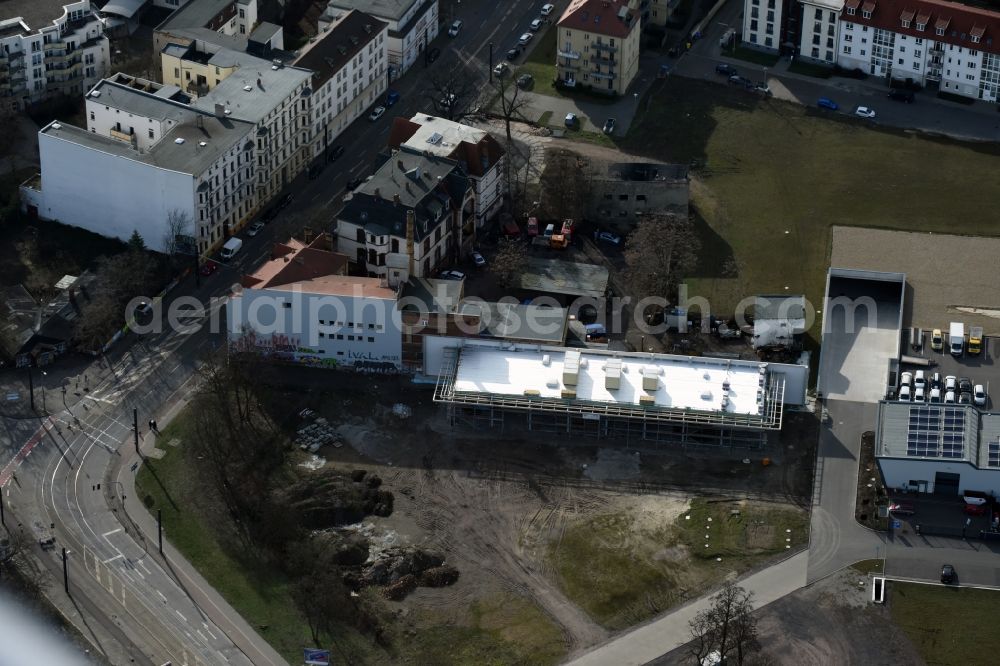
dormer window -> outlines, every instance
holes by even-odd
[[[916,30],[919,31],[924,31],[926,24],[917,22],[919,23],[916,23]]]
[[[863,18],[868,19],[872,18],[871,17],[871,11],[867,11],[863,10],[862,14]]]
[[[909,28],[910,26],[910,22],[911,21],[903,19],[905,20],[901,20],[901,26],[904,28]]]
[[[847,14],[852,16],[855,15],[856,11],[854,7],[847,7]]]
[[[939,36],[944,36],[946,30],[942,27],[938,27],[937,29],[936,27],[936,35]]]
[[[975,43],[979,43],[980,41],[980,37],[976,35],[972,35],[971,38],[972,42]]]

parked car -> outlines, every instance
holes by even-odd
[[[932,374],[930,381],[930,385],[933,390],[935,388],[940,389],[943,385],[942,376],[938,371]]]
[[[531,32],[526,32],[521,35],[518,42],[521,46],[526,46],[531,40],[533,36]]]
[[[248,227],[246,234],[251,237],[254,237],[260,233],[264,229],[265,225],[262,221],[256,221]]]
[[[486,266],[487,262],[481,253],[477,250],[472,250],[471,257],[475,266],[480,268]]]
[[[917,370],[914,376],[914,384],[915,388],[925,388],[926,384],[925,370]]]
[[[536,217],[530,217],[527,222],[527,226],[526,233],[529,238],[537,236],[539,232],[539,228],[538,221]]]
[[[455,20],[451,25],[448,30],[448,35],[451,37],[457,37],[461,29],[463,24],[463,20]]]
[[[942,583],[947,584],[953,583],[956,579],[957,575],[954,567],[949,564],[944,564],[941,569],[941,573],[940,578]]]
[[[544,23],[542,18],[533,19],[529,25],[529,30],[535,32],[540,31]]]
[[[912,515],[916,512],[912,503],[913,502],[903,501],[891,503],[889,507],[889,512],[894,515]]]
[[[912,402],[912,388],[908,385],[901,385],[897,395],[897,399],[902,402]]]
[[[294,197],[291,193],[287,193],[279,199],[277,206],[279,210],[282,210],[288,206],[292,203]]]
[[[532,85],[533,81],[532,75],[526,73],[519,76],[516,81],[517,86],[523,89],[527,89]]]
[[[503,78],[510,70],[509,66],[506,63],[502,62],[497,64],[494,68],[493,72],[495,76],[499,78]]]
[[[888,97],[893,100],[908,103],[913,103],[915,100],[915,96],[912,91],[896,88],[891,88],[888,92]]]
[[[973,404],[973,396],[971,392],[967,391],[962,391],[964,392],[960,392],[958,399],[958,404]]]
[[[393,90],[387,91],[385,105],[387,108],[391,107],[398,102],[401,98],[400,92]]]
[[[670,65],[666,63],[661,63],[658,73],[658,78],[665,79],[668,75],[671,69]]]
[[[595,239],[602,242],[617,246],[621,244],[622,239],[619,235],[606,231],[600,231],[596,233]]]
[[[615,118],[610,118],[606,120],[606,121],[603,127],[603,132],[608,135],[613,134],[615,128],[616,122]]]
[[[374,122],[378,120],[385,114],[386,110],[385,106],[377,106],[373,110],[369,116],[369,121]]]
[[[216,272],[220,264],[214,260],[210,259],[203,264],[199,270],[200,275],[206,277],[211,276],[215,272]]]
[[[929,394],[929,403],[936,404],[942,402],[942,396],[940,388],[931,388]]]
[[[834,101],[826,97],[822,97],[818,99],[817,103],[817,107],[835,111],[839,109],[839,105]]]
[[[463,272],[455,270],[444,270],[439,272],[437,276],[438,279],[449,280],[465,280],[465,275]]]
[[[360,177],[352,179],[346,183],[346,191],[354,191],[358,187],[364,182],[364,178]]]
[[[911,385],[912,387],[913,381],[913,376],[912,372],[904,371],[900,376],[900,385]]]
[[[925,402],[925,390],[923,386],[915,388],[913,392],[913,398],[915,402]]]
[[[520,55],[522,51],[522,47],[516,46],[507,51],[506,56],[507,61],[513,61]]]
[[[985,406],[987,401],[987,395],[983,385],[976,385],[973,394],[974,404],[978,406]]]
[[[933,330],[931,340],[931,346],[932,350],[937,351],[943,351],[943,335],[942,330],[937,328]]]
[[[957,379],[955,375],[950,375],[945,377],[945,391],[955,391],[957,387]]]
[[[542,7],[540,11],[541,16],[546,17],[552,13],[554,9],[554,5],[550,3],[545,3]]]
[[[716,65],[715,70],[717,74],[723,75],[730,76],[738,74],[737,68],[725,63],[721,63]]]
[[[759,82],[754,86],[754,90],[766,96],[772,96],[773,94],[768,85],[764,82]]]
[[[946,391],[944,398],[944,404],[956,404],[956,395],[955,391]]]
[[[578,123],[578,119],[575,113],[567,113],[565,120],[565,126],[569,128],[575,128]]]
[[[754,86],[753,82],[747,78],[737,74],[729,76],[728,80],[731,85],[738,85],[750,88]]]
[[[427,56],[427,62],[432,63],[436,61],[440,55],[440,48],[434,47],[428,51]]]
[[[864,106],[858,106],[855,110],[855,115],[862,118],[873,119],[876,117],[876,113],[874,109]]]
[[[330,151],[330,155],[329,159],[332,161],[338,158],[344,153],[345,149],[343,145],[335,145]]]
[[[958,390],[961,392],[971,392],[973,388],[972,382],[969,378],[965,377],[961,377],[958,381]]]

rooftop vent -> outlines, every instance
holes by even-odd
[[[198,145],[201,147],[205,147],[207,146],[207,142],[203,141],[200,141]]]
[[[100,97],[101,93],[101,91],[97,90],[93,90],[90,94],[91,98],[96,98]]]
[[[253,87],[249,85],[245,85],[243,88],[243,90],[248,92],[252,91]]]
[[[426,142],[432,144],[437,145],[441,143],[443,139],[443,137],[440,133],[434,132],[426,139]]]
[[[181,138],[176,138],[174,141],[175,144],[180,145],[181,145],[185,143],[185,139]]]
[[[57,130],[61,129],[61,124],[57,123],[52,123],[51,128]]]

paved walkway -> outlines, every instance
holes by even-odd
[[[606,666],[610,664],[625,666],[645,664],[691,641],[689,622],[696,614],[710,605],[710,597],[704,597],[668,613],[609,642],[570,662],[574,666]],[[805,586],[808,552],[802,552],[777,564],[738,581],[741,586],[753,593],[753,604],[755,609],[766,605]]]

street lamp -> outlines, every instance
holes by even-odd
[[[492,84],[493,80],[493,51],[494,45],[492,41],[489,44],[489,83]]]

